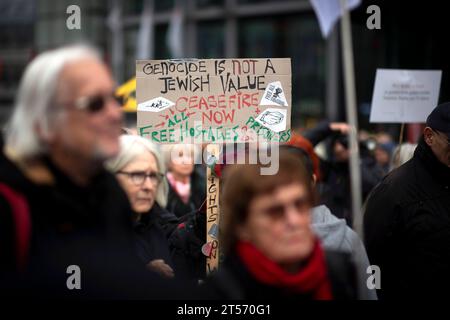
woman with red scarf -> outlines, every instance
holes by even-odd
[[[296,157],[281,150],[279,160],[279,172],[274,175],[261,175],[262,165],[253,164],[232,166],[226,169],[224,177],[225,181],[222,197],[221,246],[226,258],[220,265],[218,273],[209,278],[203,288],[207,297],[222,299],[262,299],[313,300],[356,299],[353,265],[344,253],[324,252],[318,239],[310,228],[310,210],[315,202],[314,188],[303,163]]]

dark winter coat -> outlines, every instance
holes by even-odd
[[[163,215],[165,210],[160,207],[156,202],[150,211],[141,215],[139,220],[134,223],[134,230],[136,237],[136,243],[138,255],[144,264],[146,265],[153,260],[160,259],[164,260],[164,262],[173,268],[173,264],[171,259],[168,240],[159,221],[160,216]]]
[[[177,228],[172,234],[169,239],[169,242],[171,250],[171,257],[179,276],[192,281],[196,283],[200,280],[204,279],[206,275],[206,257],[202,252],[202,247],[206,242],[206,214],[201,211],[196,211],[186,216],[185,221],[179,224]]]
[[[154,298],[173,297],[174,292],[164,283],[148,272],[139,260],[135,251],[132,224],[132,211],[126,195],[113,175],[104,170],[100,170],[86,187],[81,187],[74,183],[48,159],[42,159],[35,165],[23,164],[18,166],[0,151],[0,183],[19,198],[24,200],[19,202],[27,207],[20,212],[26,213],[31,225],[25,269],[19,273],[16,263],[18,239],[16,215],[18,211],[15,207],[19,201],[11,201],[11,197],[5,197],[5,193],[0,193],[0,270],[0,295],[9,297],[24,296],[44,298]],[[74,272],[69,266],[79,267],[81,274],[81,290],[69,290],[67,284],[69,276]]]
[[[429,147],[422,138],[414,153],[413,158],[386,176],[370,195],[367,201],[364,219],[365,239],[366,247],[371,263],[380,267],[381,271],[381,289],[378,297],[387,299],[408,298],[439,298],[448,297],[448,290],[450,281],[450,168],[439,162]]]
[[[246,299],[253,300],[276,300],[289,301],[312,300],[311,296],[303,294],[295,294],[289,293],[282,289],[264,284],[254,278],[237,255],[234,254],[227,257],[217,273],[211,277],[207,279],[200,292],[203,294],[205,299],[238,300]],[[348,254],[328,251],[325,251],[326,264],[333,297],[337,300],[351,300],[356,299],[357,295],[355,270]]]

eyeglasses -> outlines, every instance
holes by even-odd
[[[162,173],[156,172],[151,172],[147,174],[146,172],[137,171],[131,172],[119,171],[118,174],[123,174],[127,175],[130,179],[136,186],[142,185],[145,181],[148,177],[153,184],[157,184],[161,182],[164,176]]]
[[[124,105],[124,96],[116,96],[111,94],[109,95],[105,95],[85,96],[81,97],[76,100],[74,104],[77,109],[86,110],[92,113],[98,112],[102,110],[106,105],[110,101],[115,101],[120,108]]]
[[[298,197],[290,202],[283,204],[277,204],[261,209],[264,214],[274,219],[279,219],[283,217],[290,207],[293,207],[297,212],[302,213],[308,212],[309,208],[310,210],[311,203],[308,197]]]

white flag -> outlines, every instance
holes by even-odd
[[[136,52],[136,59],[153,59],[153,27],[152,23],[153,17],[153,0],[145,0],[144,4],[144,8],[141,16],[140,25],[139,31],[137,39]]]
[[[338,21],[342,14],[341,5],[341,0],[310,0],[311,4],[312,5],[318,19],[321,32],[324,38],[327,38],[333,28],[334,24]],[[356,8],[361,4],[361,0],[346,0],[346,9],[350,11]]]
[[[124,58],[123,47],[123,33],[122,14],[120,4],[117,0],[112,1],[112,7],[108,16],[106,23],[111,32],[113,36],[112,43],[112,49],[111,53],[112,59],[112,63],[114,75],[118,82],[123,81],[123,64]]]
[[[113,33],[117,31],[117,30],[121,28],[121,11],[119,6],[114,3],[107,18],[106,23],[108,27]]]
[[[166,39],[167,45],[169,49],[171,54],[171,58],[181,58],[184,56],[183,49],[183,14],[180,6],[176,5],[172,13]]]

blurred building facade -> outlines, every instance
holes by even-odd
[[[34,41],[33,30],[35,19],[35,1],[22,0],[12,1],[0,0],[0,123],[8,116],[12,102],[17,90],[17,86],[24,68],[34,55]]]

